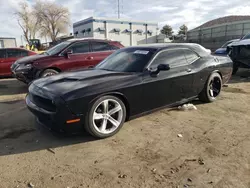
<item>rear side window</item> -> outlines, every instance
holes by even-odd
[[[8,51],[7,49],[7,58],[14,57],[21,57],[21,55],[20,50],[13,49],[9,49]]]
[[[70,45],[69,50],[72,50],[73,54],[82,53],[88,53],[89,51],[89,43],[87,42],[81,42],[77,43],[74,43],[71,47]]]
[[[110,45],[111,49],[112,50],[116,50],[121,49],[119,47],[112,45]]]
[[[104,51],[108,51],[112,49],[114,47],[108,44],[109,43],[101,42],[91,42],[92,44],[92,50],[93,52]]]
[[[178,49],[174,49],[176,50],[171,50],[160,52],[159,53],[154,60],[150,67],[151,68],[155,69],[160,64],[169,64],[169,65],[171,68],[176,67],[187,65],[187,62],[184,55],[182,50]]]
[[[6,56],[6,51],[4,50],[0,50],[0,58],[5,58]]]
[[[190,50],[186,49],[183,50],[188,64],[190,64],[197,60],[199,57],[196,53]]]
[[[24,50],[20,50],[20,57],[28,56],[28,52]]]

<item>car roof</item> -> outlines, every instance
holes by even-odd
[[[149,49],[162,50],[166,49],[183,48],[187,48],[192,50],[199,54],[201,56],[207,56],[211,51],[198,44],[194,43],[159,43],[155,44],[150,44],[134,46],[128,47],[129,48],[136,48],[140,49],[145,48]]]
[[[9,47],[7,48],[0,48],[1,49],[8,50],[12,49],[23,50],[30,51],[24,48],[13,47]]]
[[[103,39],[88,37],[90,38],[78,38],[68,39],[67,41],[73,42],[80,41],[94,41],[109,42],[117,42],[119,41],[115,41],[110,39]]]

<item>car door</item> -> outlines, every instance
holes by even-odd
[[[89,43],[88,41],[84,41],[82,42],[77,42],[72,44],[66,51],[71,51],[72,53],[73,54],[69,54],[68,59],[67,57],[64,61],[64,70],[72,70],[84,68],[89,66],[92,65],[92,59],[90,55],[90,48]]]
[[[96,65],[97,64],[103,60],[115,51],[113,47],[109,44],[105,42],[91,41],[91,48],[92,52],[91,55],[92,61],[92,65]]]
[[[144,86],[143,91],[145,98],[145,109],[149,109],[148,110],[175,103],[190,97],[190,94],[193,87],[193,76],[190,70],[190,65],[187,63],[186,58],[183,52],[183,49],[169,49],[160,52],[156,55],[149,67],[150,70],[156,70],[159,64],[169,64],[170,70],[166,71],[162,71],[156,76],[152,76],[152,74],[146,74],[143,79]]]
[[[199,75],[203,73],[204,72],[200,72],[200,67],[204,65],[204,63],[202,59],[197,53],[190,49],[183,49],[185,57],[186,57],[187,62],[189,65],[189,69],[190,73],[193,77],[193,86],[191,90],[186,89],[188,96],[192,97],[198,95],[200,91],[200,88],[202,88],[205,82],[200,79],[204,76]],[[189,87],[188,85],[184,85],[184,87]]]
[[[2,70],[3,72],[6,76],[9,75],[7,76],[11,75],[11,70],[10,68],[13,63],[19,58],[20,58],[20,51],[17,49],[6,49],[6,58],[2,64]]]
[[[7,74],[6,70],[5,69],[6,54],[6,50],[4,49],[0,49],[0,76],[3,76]]]
[[[7,57],[5,62],[4,65],[4,71],[7,75],[11,75],[12,73],[11,74],[11,70],[10,68],[13,63],[20,58],[27,56],[28,56],[28,51],[27,51],[20,49],[6,49],[6,57]]]

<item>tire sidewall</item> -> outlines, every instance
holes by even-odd
[[[46,69],[40,74],[40,78],[41,78],[45,77],[44,74],[47,73],[51,72],[55,74],[52,74],[55,75],[59,73],[59,72],[53,69]],[[47,77],[49,76],[46,76],[46,78]],[[52,76],[53,75],[51,75],[51,76]]]
[[[84,127],[87,132],[88,132],[93,136],[99,138],[105,138],[110,137],[116,134],[122,127],[125,121],[126,117],[126,108],[123,102],[118,98],[114,96],[109,95],[101,97],[94,102],[90,106],[88,113],[85,118],[85,123]],[[106,100],[109,99],[115,100],[121,105],[123,114],[122,120],[118,128],[113,132],[109,134],[105,134],[98,132],[95,128],[93,124],[93,114],[96,108],[103,100]]]
[[[222,80],[220,74],[219,75],[216,71],[216,73],[212,73],[209,78],[206,85],[206,91],[207,99],[211,102],[215,101],[218,96],[220,95],[220,93],[215,97],[210,96],[210,89],[209,85],[210,87],[210,82],[216,77],[218,77],[220,80],[220,91],[221,93],[222,85]]]

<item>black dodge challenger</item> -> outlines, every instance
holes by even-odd
[[[101,138],[105,138],[116,134],[121,128],[125,121],[164,107],[168,107],[182,104],[198,97],[202,101],[207,102],[211,102],[215,100],[220,93],[222,85],[230,79],[232,72],[233,63],[229,57],[219,57],[213,56],[204,48],[197,44],[157,44],[150,45],[122,48],[111,55],[94,67],[88,69],[65,73],[36,80],[29,87],[29,92],[26,97],[26,102],[29,109],[37,118],[38,122],[52,130],[62,132],[78,132],[84,128],[87,132],[96,137]]]

